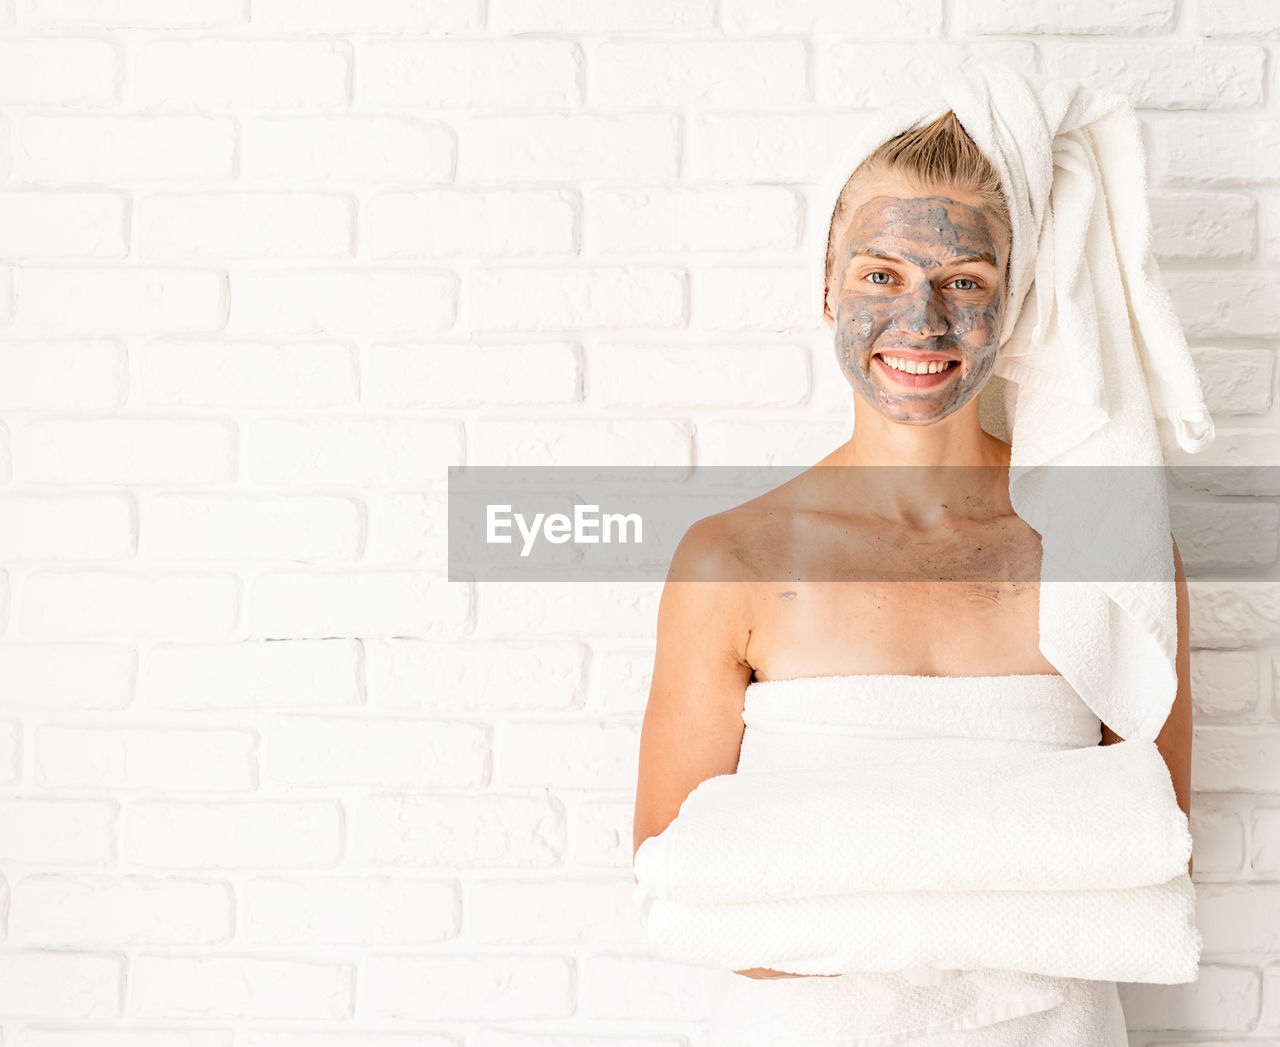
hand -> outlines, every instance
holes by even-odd
[[[760,967],[734,971],[733,973],[756,979],[767,979],[813,977],[837,977],[839,974],[821,975],[807,975],[791,973]]]

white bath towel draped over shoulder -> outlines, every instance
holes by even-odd
[[[1009,203],[1012,232],[1007,302],[995,377],[982,392],[984,409],[1002,414],[1012,448],[1010,493],[1013,508],[1043,539],[1040,615],[1041,651],[1108,726],[1124,738],[1154,740],[1168,717],[1177,689],[1174,569],[1163,465],[1172,441],[1192,453],[1212,442],[1214,429],[1183,334],[1153,255],[1140,124],[1126,99],[1076,83],[1021,74],[999,63],[985,63],[948,79],[932,92],[878,111],[835,164],[810,213],[815,299],[824,289],[826,236],[836,200],[848,176],[879,144],[950,109],[998,172]]]

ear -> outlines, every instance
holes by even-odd
[[[835,319],[830,309],[830,293],[829,288],[824,287],[824,294],[823,315],[824,323],[833,328],[835,323]]]

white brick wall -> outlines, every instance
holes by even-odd
[[[1201,369],[1220,440],[1197,464],[1278,465],[1277,348],[1280,331],[1280,13],[1258,0],[964,0],[861,4],[832,0],[0,0],[0,1047],[697,1047],[710,1003],[709,973],[652,960],[630,898],[632,801],[658,584],[470,584],[445,580],[445,477],[448,464],[659,464],[812,462],[840,441],[848,396],[813,316],[801,222],[834,148],[875,106],[947,67],[984,57],[1125,92],[1138,104],[1149,148],[1155,246]],[[1243,489],[1193,491],[1174,519],[1191,580],[1196,714],[1192,825],[1206,954],[1195,985],[1122,987],[1133,1046],[1280,1044],[1280,482],[1260,469]]]

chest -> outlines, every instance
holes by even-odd
[[[956,676],[1052,673],[1058,671],[1039,650],[1039,535],[1021,521],[967,536],[950,543],[918,543],[845,531],[837,549],[812,542],[790,575],[797,581],[758,581],[749,586],[747,659],[758,681],[810,675],[898,674]],[[779,569],[771,577],[786,578],[788,573]]]

